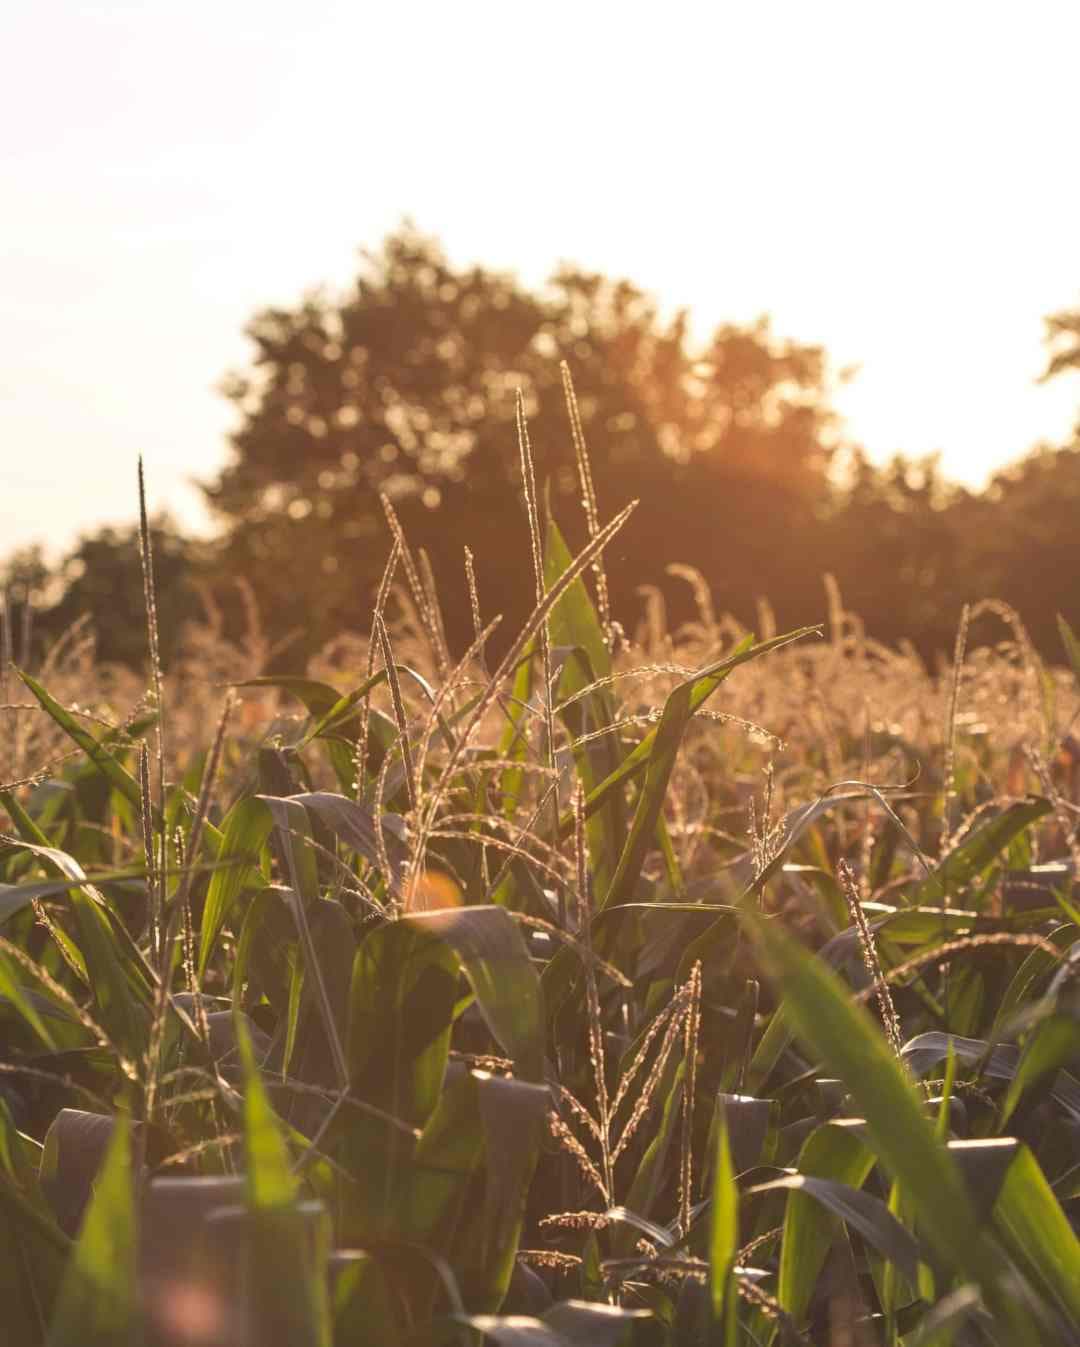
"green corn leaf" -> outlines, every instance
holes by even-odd
[[[568,587],[552,610],[549,622],[553,645],[580,648],[586,652],[595,678],[606,678],[612,670],[610,653],[596,612],[583,580],[579,575]],[[549,514],[546,529],[544,564],[545,586],[550,589],[572,565],[573,558],[555,521]]]
[[[444,910],[410,916],[409,921],[438,936],[455,950],[490,1031],[515,1064],[515,1074],[528,1081],[541,1081],[544,1077],[544,1049],[540,983],[518,925],[503,907],[487,905]]]
[[[318,866],[313,848],[310,822],[305,807],[294,798],[260,795],[255,798],[265,801],[274,820],[272,839],[275,843],[280,864],[288,876],[291,888],[289,900],[296,924],[304,959],[304,973],[316,997],[327,1038],[333,1053],[338,1084],[342,1086],[347,1082],[348,1072],[341,1033],[312,937],[309,913],[319,898]]]
[[[57,890],[66,895],[79,929],[80,945],[101,1024],[113,1038],[117,1046],[134,1061],[141,1060],[147,1039],[151,978],[144,959],[121,922],[111,919],[107,902],[91,883],[79,863],[67,853],[56,848],[21,843],[65,881]],[[15,899],[20,907],[29,901],[24,885]]]
[[[499,758],[508,761],[523,761],[528,757],[530,704],[534,689],[534,664],[539,649],[535,636],[527,645],[514,673],[510,696],[504,703],[507,719],[499,744]],[[500,781],[500,792],[503,814],[512,818],[518,807],[526,776],[523,770],[513,767],[503,771]]]
[[[245,1019],[237,1013],[234,1017],[235,1032],[244,1078],[244,1129],[248,1204],[254,1209],[287,1209],[294,1203],[297,1193],[297,1185],[291,1169],[289,1154],[281,1127],[271,1106],[258,1066]]]
[[[325,711],[318,715],[315,723],[296,747],[301,749],[316,738],[328,736],[332,733],[344,733],[347,739],[355,740],[360,728],[360,714],[356,709],[360,702],[373,690],[387,680],[388,674],[385,667],[376,672],[349,693],[342,696]],[[434,705],[437,699],[436,692],[422,675],[409,666],[395,663],[393,667],[399,675],[404,675],[419,687],[430,704]],[[452,744],[453,740],[448,723],[440,715],[439,724],[447,743]]]
[[[24,841],[38,846],[47,847],[51,845],[50,840],[31,816],[23,807],[14,794],[9,791],[0,791],[0,802],[15,825],[19,835]]]
[[[400,1311],[395,1309],[394,1297],[384,1271],[377,1259],[360,1250],[343,1250],[331,1255],[332,1301],[334,1341],[339,1343],[362,1342],[367,1347],[397,1347],[406,1332],[400,1320]]]
[[[313,704],[309,703],[315,723],[307,730],[297,747],[301,749],[315,739],[337,732],[353,738],[359,730],[359,713],[356,708],[370,692],[387,680],[387,670],[383,667],[349,693],[341,695],[325,710],[316,713]],[[412,672],[402,666],[395,666],[399,674]],[[349,729],[354,731],[352,737],[346,733]]]
[[[798,1172],[754,1187],[747,1192],[757,1194],[775,1190],[787,1190],[808,1196],[856,1231],[885,1258],[891,1260],[909,1281],[913,1281],[917,1273],[919,1254],[917,1243],[881,1200],[849,1184]]]
[[[640,874],[647,850],[651,846],[672,771],[684,736],[693,716],[735,668],[784,645],[817,631],[817,628],[803,628],[754,646],[750,636],[728,657],[701,671],[678,686],[667,698],[659,726],[646,737],[652,740],[644,767],[645,775],[630,831],[609,889],[602,899],[603,906],[616,905],[631,897]]]
[[[733,1171],[736,1176],[756,1166],[761,1161],[776,1101],[720,1091],[717,1096],[711,1135],[710,1149],[715,1151],[721,1118],[726,1129]]]
[[[692,699],[698,679],[683,683],[668,697],[645,768],[645,776],[629,832],[610,885],[601,898],[602,906],[614,906],[633,897],[634,886],[638,883],[647,851],[651,847],[678,752],[693,714]],[[730,670],[712,676],[709,681],[716,687]]]
[[[731,656],[702,670],[675,689],[669,697],[660,723],[624,758],[620,766],[586,797],[585,810],[587,817],[609,798],[611,792],[642,771],[646,772],[630,832],[620,854],[617,871],[599,905],[601,910],[631,902],[644,858],[654,838],[664,796],[681,740],[690,719],[736,667],[807,635],[821,632],[819,627],[805,627],[754,646],[748,636]],[[544,971],[544,986],[549,1014],[554,1014],[565,1000],[577,975],[576,954],[568,948],[560,949]],[[728,932],[723,918],[689,943],[680,963],[678,978],[685,981],[694,962],[703,958],[714,943]],[[754,886],[755,892],[782,863],[779,857]],[[560,821],[560,832],[570,832],[574,818],[567,813]],[[610,941],[604,936],[596,941],[601,952],[610,952]]]
[[[616,719],[615,700],[610,686],[603,686],[585,694],[585,689],[611,675],[612,663],[605,636],[583,579],[579,577],[569,586],[553,609],[549,622],[553,645],[567,653],[557,683],[559,701],[570,703],[560,715],[573,739],[608,729]],[[615,790],[601,809],[591,812],[587,826],[594,887],[597,893],[606,892],[615,868],[625,826],[622,793]],[[617,735],[600,733],[600,737],[574,750],[575,769],[587,796],[620,766],[620,746]],[[572,564],[572,556],[557,525],[550,515],[547,522],[544,557],[545,584],[550,589]]]
[[[816,800],[791,810],[782,821],[777,840],[768,863],[756,877],[749,881],[740,899],[740,905],[747,906],[785,866],[786,859],[797,841],[808,833],[813,837],[813,829],[816,822],[835,808],[875,798],[873,791],[859,791],[823,795]],[[679,965],[678,978],[684,981],[695,961],[704,960],[714,947],[728,939],[727,923],[721,919],[688,944]],[[940,931],[941,920],[939,911],[938,918]]]
[[[76,1237],[115,1130],[115,1119],[110,1115],[63,1107],[54,1117],[46,1133],[40,1159],[39,1175],[40,1185],[61,1228],[72,1238]]]
[[[450,1264],[458,1274],[463,1263],[467,1264],[469,1251],[458,1233],[466,1216],[466,1202],[484,1155],[484,1131],[479,1108],[479,1076],[456,1065],[449,1073],[437,1106],[416,1143],[411,1164],[404,1170],[399,1190],[394,1196],[394,1209],[390,1234],[394,1239],[423,1246],[434,1251],[448,1251]],[[434,1275],[427,1277],[422,1296],[429,1306],[436,1289]]]
[[[279,675],[264,675],[237,683],[235,687],[273,687],[283,690],[301,701],[313,718],[317,719],[329,713],[341,699],[341,694],[329,684],[299,676]],[[328,758],[343,791],[351,791],[354,773],[352,748],[349,744],[334,738],[327,738],[321,741],[325,744]],[[380,742],[376,724],[382,718],[373,711],[372,720],[376,732],[373,736],[374,742]]]
[[[310,903],[319,896],[319,879],[317,861],[310,843],[312,834],[307,812],[294,797],[283,797],[261,794],[253,798],[268,807],[273,821],[273,839],[282,868],[295,894],[303,903]]]
[[[1042,1020],[1032,1029],[1025,1042],[999,1116],[999,1130],[1004,1128],[1025,1094],[1061,1068],[1080,1059],[1080,1023],[1072,1014],[1057,1012]]]
[[[452,947],[419,922],[401,921],[382,925],[365,936],[355,954],[351,980],[347,1041],[350,1081],[359,1095],[384,1111],[415,1126],[423,1126],[436,1106],[446,1069],[457,994],[459,962]]]
[[[1035,987],[1042,979],[1047,978],[1059,967],[1059,961],[1045,949],[1035,947],[1022,962],[1002,996],[995,1015],[991,1037],[996,1039],[1001,1030],[1021,1008],[1026,1000],[1033,995]],[[1065,954],[1080,938],[1080,927],[1070,921],[1055,928],[1047,938]]]
[[[311,946],[318,970],[319,986],[314,977],[305,975],[302,961],[296,960],[293,982],[297,994],[289,1000],[289,1038],[283,1070],[300,1082],[323,1087],[328,1093],[347,1079],[347,1072],[339,1068],[339,1050],[344,1063],[348,1028],[350,987],[356,944],[351,919],[339,903],[320,899],[312,905],[309,915]],[[282,1116],[303,1134],[315,1135],[327,1112],[328,1104],[317,1096],[297,1092],[282,1107]],[[329,1034],[321,1000],[325,994],[334,1028]]]
[[[381,865],[374,811],[370,806],[338,794],[321,791],[299,794],[292,797],[319,820],[358,855],[377,867]],[[381,831],[393,873],[390,878],[392,888],[397,888],[396,877],[401,874],[410,854],[402,835],[403,829],[399,816],[385,813],[381,819]]]
[[[217,939],[231,912],[232,906],[247,887],[260,886],[266,878],[260,867],[260,855],[273,825],[272,814],[264,801],[253,797],[244,797],[233,806],[224,820],[222,831],[222,843],[218,858],[223,867],[215,870],[211,877],[203,909],[200,937],[198,968],[200,979],[204,976]]]
[[[289,953],[294,924],[285,907],[286,900],[279,886],[267,886],[255,892],[249,902],[241,929],[232,970],[232,996],[234,1009],[239,1010],[243,1003],[243,995],[249,977],[255,979],[269,1002],[280,1012],[284,999],[289,978]]]
[[[1080,1242],[1030,1149],[1020,1142],[1006,1172],[993,1212],[995,1224],[1015,1260],[1028,1271],[1036,1285],[1055,1302],[1068,1317],[1074,1330],[1080,1330]]]
[[[839,1216],[796,1187],[789,1195],[784,1220],[777,1299],[799,1326],[805,1321],[820,1274],[840,1227]],[[874,1155],[862,1141],[862,1124],[853,1125],[851,1120],[838,1120],[818,1127],[805,1141],[797,1161],[799,1175],[835,1181],[854,1189],[860,1188],[874,1166]]]
[[[134,1186],[131,1152],[131,1127],[126,1113],[121,1113],[116,1121],[106,1155],[61,1287],[48,1341],[50,1347],[129,1347],[137,1338],[139,1320],[136,1278],[136,1239]]]
[[[6,954],[0,952],[0,996],[5,996],[38,1037],[49,1052],[57,1051],[57,1046],[50,1030],[40,1015],[32,997],[27,995],[15,964]]]
[[[401,920],[379,926],[364,936],[355,954],[350,987],[346,1053],[352,1092],[386,1116],[351,1115],[342,1122],[340,1157],[354,1180],[344,1194],[343,1220],[349,1237],[364,1238],[374,1232],[394,1233],[393,1210],[410,1171],[417,1140],[416,1128],[426,1127],[441,1100],[458,995],[459,961],[451,946],[415,923]]]
[[[735,667],[811,634],[820,634],[821,626],[807,626],[753,646],[749,637],[740,644],[732,655],[697,672],[690,680],[689,715],[695,714]],[[647,734],[623,760],[619,767],[589,794],[585,802],[586,815],[591,814],[607,800],[611,792],[649,768],[661,726]],[[568,812],[560,820],[560,834],[569,834],[573,828],[573,814]],[[677,687],[668,699],[676,698],[675,708],[681,707],[684,699],[682,690],[687,684]],[[673,709],[672,721],[680,711]],[[672,724],[669,720],[669,741]]]
[[[977,1288],[966,1283],[944,1297],[923,1318],[918,1328],[904,1339],[904,1347],[956,1347],[964,1341],[957,1333],[970,1321],[987,1317]]]
[[[615,1347],[629,1340],[635,1324],[651,1319],[649,1311],[628,1309],[612,1305],[576,1300],[557,1302],[541,1316],[544,1323],[558,1332],[571,1347]]]
[[[478,1213],[469,1242],[471,1263],[467,1278],[472,1303],[481,1309],[497,1309],[505,1297],[514,1270],[529,1188],[537,1163],[547,1115],[551,1107],[551,1093],[546,1085],[505,1077],[479,1075],[477,1082],[477,1100],[484,1136],[484,1202]]]
[[[126,767],[69,712],[47,692],[39,682],[25,671],[17,670],[18,675],[46,713],[78,746],[118,792],[138,811],[141,806],[141,795],[138,784]],[[160,815],[156,815],[156,824],[160,826]]]
[[[1000,1275],[999,1259],[980,1236],[976,1213],[947,1149],[937,1141],[912,1086],[868,1014],[852,1003],[836,975],[774,926],[748,914],[748,924],[771,979],[784,995],[786,1012],[800,1037],[846,1086],[866,1120],[868,1142],[894,1178],[901,1182],[917,1208],[920,1228],[944,1262],[965,1271],[990,1297]],[[1016,1330],[1018,1310],[996,1295],[996,1306]],[[1022,1340],[1031,1341],[1031,1333],[1024,1327]]]
[[[996,1080],[1014,1081],[1021,1059],[1020,1049],[1010,1044],[991,1045],[987,1040],[964,1037],[936,1031],[929,1031],[913,1038],[902,1048],[904,1061],[916,1077],[924,1077],[952,1051],[958,1061],[968,1065],[977,1064],[980,1074]],[[1058,1071],[1050,1090],[1051,1098],[1075,1120],[1080,1123],[1080,1082],[1068,1072]]]
[[[238,682],[231,686],[243,688],[276,688],[285,691],[302,702],[310,714],[315,717],[322,716],[339,702],[342,694],[330,684],[300,676],[284,675],[261,675],[256,677]]]
[[[737,1295],[734,1279],[735,1260],[738,1247],[738,1217],[739,1199],[731,1153],[726,1115],[721,1107],[719,1113],[713,1174],[709,1237],[709,1277],[713,1325],[719,1330],[719,1347],[737,1347]]]

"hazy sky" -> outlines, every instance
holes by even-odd
[[[691,305],[702,324],[772,313],[777,332],[825,344],[839,366],[857,362],[861,372],[839,400],[851,434],[877,455],[942,449],[949,472],[974,482],[1039,439],[1063,440],[1080,408],[1080,380],[1033,385],[1044,364],[1042,316],[1080,301],[1080,208],[1075,70],[1080,11],[1075,3],[726,2],[485,4],[159,0],[96,4],[9,1],[0,20],[3,202],[0,224],[0,555],[33,538],[64,546],[78,530],[133,515],[136,454],[146,454],[152,498],[192,523],[201,517],[191,477],[211,475],[223,459],[231,412],[214,385],[248,356],[241,328],[259,306],[294,302],[312,284],[344,285],[354,273],[356,248],[375,245],[405,214],[442,240],[454,262],[487,262],[541,281],[562,258],[633,279],[669,305]]]

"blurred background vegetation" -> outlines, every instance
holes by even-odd
[[[642,589],[674,562],[701,570],[721,607],[753,625],[765,598],[781,627],[819,620],[826,606],[823,576],[831,573],[872,636],[891,644],[907,638],[928,659],[951,648],[962,603],[991,593],[1021,609],[1037,647],[1057,656],[1056,613],[1078,622],[1074,577],[1080,570],[1080,443],[1035,446],[976,493],[944,479],[936,459],[895,458],[879,466],[846,439],[830,402],[840,377],[823,350],[783,339],[763,320],[695,336],[686,312],[664,317],[653,299],[625,281],[563,268],[541,289],[528,289],[509,274],[450,266],[437,243],[405,224],[363,259],[355,284],[345,295],[309,294],[294,308],[266,309],[249,323],[254,359],[221,385],[238,413],[229,461],[217,478],[202,484],[219,526],[212,538],[184,538],[165,512],[154,523],[163,637],[177,643],[187,620],[211,610],[226,632],[250,622],[252,600],[279,663],[296,665],[336,634],[362,624],[388,550],[383,495],[391,501],[412,543],[425,551],[438,582],[451,649],[462,650],[472,631],[462,560],[466,543],[473,547],[485,616],[501,611],[511,632],[525,616],[527,543],[515,437],[515,389],[524,390],[538,475],[567,525],[580,518],[574,454],[561,388],[560,360],[572,370],[604,518],[634,496],[646,500],[609,557],[614,614],[628,623],[641,609]],[[139,666],[145,650],[136,528],[106,527],[54,562],[39,549],[19,551],[0,566],[11,631],[22,633],[21,659],[54,640],[77,616],[91,614],[101,659]],[[1047,379],[1080,367],[1080,312],[1047,318]],[[673,621],[691,601],[687,587],[673,580],[664,595]]]

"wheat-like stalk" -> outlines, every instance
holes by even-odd
[[[686,991],[684,987],[677,995],[679,1003],[668,1024],[651,1068],[646,1077],[640,1093],[636,1099],[627,1121],[612,1151],[613,1165],[628,1145],[648,1111],[661,1080],[672,1050],[684,1025],[687,1005]]]
[[[951,833],[952,808],[956,799],[955,772],[955,762],[957,715],[971,612],[970,606],[964,603],[957,633],[949,689],[944,742],[942,851],[947,850]]]
[[[383,492],[380,499],[391,533],[399,548],[400,560],[414,602],[418,613],[423,631],[427,638],[440,674],[446,673],[441,661],[443,656],[442,645],[439,639],[437,618],[431,609],[429,598],[408,544],[400,521],[388,496]]]
[[[384,623],[385,608],[401,551],[401,544],[395,535],[377,591],[372,620],[371,635],[368,643],[366,681],[370,682],[375,672],[376,652],[379,647],[378,631],[379,625]],[[358,798],[363,792],[366,778],[370,727],[371,694],[369,689],[363,698],[360,728],[354,756],[355,791]]]
[[[680,1155],[679,1188],[679,1228],[684,1239],[689,1232],[693,1190],[693,1127],[701,1017],[702,968],[700,960],[694,963],[687,986],[688,992],[684,1031],[684,1058],[686,1062],[686,1087],[684,1091]]]
[[[582,492],[582,503],[585,515],[589,539],[594,538],[599,530],[599,513],[590,459],[582,425],[579,406],[568,362],[564,360],[559,364]],[[610,649],[615,644],[607,579],[602,556],[598,556],[593,564],[599,620]]]
[[[166,903],[167,842],[164,818],[166,806],[166,714],[160,648],[156,590],[152,541],[147,513],[144,465],[141,455],[138,460],[139,548],[142,573],[152,695],[155,714],[156,754],[158,805],[162,820],[158,840],[157,892],[153,901],[155,925],[160,929],[163,923]],[[164,977],[166,952],[163,947],[159,949],[158,974]]]
[[[375,620],[376,633],[380,646],[398,732],[398,736],[404,768],[405,786],[410,812],[415,810],[418,788],[410,747],[408,721],[403,700],[397,666],[395,662],[388,632],[381,615],[376,615]]]
[[[880,1014],[886,1036],[896,1056],[901,1058],[903,1043],[902,1029],[882,966],[874,938],[861,903],[856,878],[849,864],[843,858],[838,865],[838,875],[857,933],[864,962],[876,992]]]
[[[519,387],[516,396],[516,418],[523,483],[534,573],[536,604],[543,605],[546,587],[543,563],[543,548],[536,491],[535,472],[528,432],[523,393]],[[547,760],[553,769],[556,764],[555,725],[553,710],[553,697],[550,638],[548,623],[546,615],[537,628],[543,684],[543,707]],[[552,792],[553,836],[558,834],[559,806],[558,781],[556,777]],[[560,925],[567,925],[564,899],[560,893]]]
[[[605,1068],[604,1037],[595,966],[592,955],[591,914],[589,902],[589,880],[585,830],[584,793],[579,781],[573,795],[574,829],[574,845],[577,881],[578,929],[584,955],[589,1052],[596,1094],[598,1127],[604,1183],[609,1196],[614,1194],[613,1166],[610,1143],[610,1111]]]
[[[592,1185],[603,1199],[606,1205],[610,1205],[611,1195],[602,1177],[580,1141],[571,1129],[553,1110],[548,1116],[549,1128],[553,1137],[564,1150],[574,1158],[581,1173]]]

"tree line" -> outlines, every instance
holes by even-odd
[[[472,548],[484,617],[503,612],[505,632],[524,616],[532,593],[516,424],[516,390],[522,391],[538,481],[562,529],[580,544],[586,529],[571,423],[564,400],[562,363],[570,370],[602,519],[634,497],[642,502],[607,558],[612,609],[626,626],[640,613],[642,586],[663,584],[672,621],[689,615],[688,588],[664,577],[667,564],[693,565],[708,579],[717,605],[752,625],[763,597],[783,626],[818,620],[825,610],[824,574],[830,573],[870,634],[887,643],[910,639],[928,658],[951,647],[963,602],[993,595],[1020,609],[1037,647],[1057,656],[1056,614],[1078,623],[1076,585],[1080,570],[1080,443],[1030,450],[977,493],[944,479],[936,459],[898,456],[881,466],[844,441],[832,402],[837,385],[824,350],[777,336],[768,322],[719,326],[704,342],[693,337],[686,312],[664,317],[652,299],[630,283],[564,266],[540,289],[482,267],[456,268],[433,241],[404,226],[364,257],[355,282],[345,295],[310,294],[295,307],[266,309],[250,322],[253,361],[222,385],[238,414],[227,463],[203,489],[220,529],[211,541],[189,540],[164,515],[153,525],[162,633],[173,640],[210,592],[229,623],[242,617],[235,579],[243,577],[269,639],[290,642],[281,662],[294,665],[342,629],[364,629],[389,546],[387,501],[437,586],[450,647],[463,650],[473,630],[462,556]],[[141,579],[136,528],[108,527],[82,539],[54,566],[33,548],[10,557],[4,570],[9,630],[45,644],[84,612],[94,619],[100,658],[139,665],[144,657]],[[1048,378],[1080,368],[1080,312],[1048,318]],[[32,626],[18,619],[28,604],[35,608]]]

